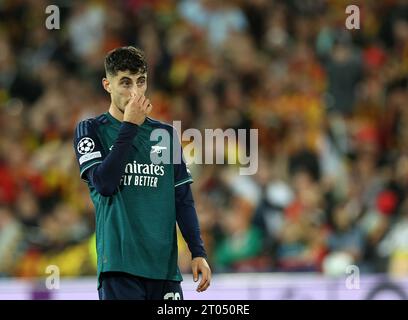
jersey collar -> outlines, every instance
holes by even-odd
[[[120,127],[122,122],[113,117],[108,111],[104,113],[106,114],[106,115],[109,120],[113,126],[118,128]],[[148,122],[147,116],[146,118],[141,126],[145,126],[149,123]]]

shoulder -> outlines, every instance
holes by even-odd
[[[78,122],[77,126],[77,130],[79,128],[88,128],[88,129],[106,124],[108,123],[108,119],[105,113],[98,115],[99,116],[84,119]]]
[[[165,129],[166,130],[171,134],[173,134],[176,130],[173,126],[167,123],[154,119],[150,117],[146,117],[147,120],[149,124],[150,125],[155,128]]]
[[[75,135],[77,138],[79,137],[88,135],[93,133],[100,126],[108,123],[108,119],[106,115],[102,114],[95,117],[83,119],[84,120],[79,121],[76,127],[75,131]]]

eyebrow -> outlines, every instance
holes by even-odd
[[[124,76],[121,78],[120,78],[119,82],[124,82],[122,81],[128,80],[133,81],[130,77]],[[146,75],[143,75],[139,76],[136,80],[136,81],[144,79],[146,79]]]
[[[123,82],[124,80],[128,80],[132,81],[132,79],[128,77],[124,76],[118,81]]]

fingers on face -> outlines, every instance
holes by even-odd
[[[143,108],[145,112],[145,114],[151,113],[150,112],[152,108],[152,104],[151,104],[149,99],[146,99],[144,103],[144,107]]]
[[[149,99],[145,99],[144,103],[143,104],[145,109],[147,109],[150,105],[150,100]]]
[[[135,94],[132,93],[129,100],[126,102],[126,105],[132,105],[134,102],[136,97]]]
[[[146,110],[146,114],[150,113],[153,107],[151,103],[149,103],[147,109]]]
[[[141,110],[145,110],[149,103],[150,103],[149,99],[146,98],[145,95],[141,94],[143,95],[138,96],[136,100],[136,103]]]
[[[137,101],[136,102],[141,106],[142,106],[145,99],[145,96],[144,95],[140,95],[137,97]]]

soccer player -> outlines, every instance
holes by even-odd
[[[192,270],[194,281],[198,281],[201,273],[201,280],[197,288],[198,293],[204,291],[210,286],[211,271],[206,259],[206,253],[201,236],[190,185],[192,178],[181,155],[181,161],[174,161],[175,156],[170,163],[154,163],[151,159],[153,155],[168,151],[182,154],[182,149],[177,137],[166,144],[162,141],[151,141],[150,137],[153,130],[157,129],[166,130],[171,137],[178,134],[172,126],[152,119],[148,115],[153,107],[145,96],[147,85],[147,65],[143,51],[134,47],[120,47],[109,52],[105,59],[106,78],[102,80],[103,87],[110,94],[111,102],[108,112],[104,113],[97,117],[82,121],[77,125],[74,138],[74,147],[79,165],[81,178],[87,182],[96,213],[96,232],[98,291],[99,299],[155,299],[184,299],[181,286],[182,277],[177,264],[178,251],[177,244],[176,221],[192,255]]]

